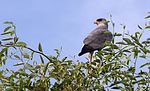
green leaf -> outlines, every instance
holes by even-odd
[[[30,55],[26,53],[23,53],[24,58],[30,59]]]
[[[116,42],[116,44],[126,45],[126,43],[124,42]]]
[[[138,32],[137,33],[136,31],[135,36],[137,39],[140,34],[139,32]],[[133,35],[132,34],[132,36],[133,36]]]
[[[44,60],[42,56],[40,55],[41,62],[44,64]]]
[[[112,55],[109,55],[105,57],[106,59],[107,62],[111,57],[112,59]]]
[[[133,44],[129,38],[123,38],[123,40],[129,44]]]
[[[37,64],[35,68],[37,69],[42,67],[44,65],[42,64]]]
[[[13,36],[11,35],[15,34],[15,31],[11,31],[10,35]]]
[[[1,50],[0,51],[0,61],[2,57],[5,56],[7,56],[8,52],[8,48],[6,48],[8,47],[4,48]],[[4,55],[4,54],[5,54],[6,55]]]
[[[41,43],[39,43],[38,48],[39,51],[42,52],[44,51],[42,51],[42,47]]]
[[[67,58],[68,57],[65,57],[61,60],[64,62]]]
[[[139,67],[141,68],[145,66],[150,66],[150,62],[148,62],[144,64]]]
[[[29,56],[31,56],[31,60],[32,60],[34,56],[34,52],[32,51],[31,55]]]
[[[7,21],[5,22],[3,23],[5,24],[13,24],[13,22]]]
[[[6,41],[14,39],[12,38],[6,38],[2,39],[2,41]]]
[[[146,26],[145,29],[150,29],[150,26]]]
[[[28,76],[28,74],[24,72],[19,72],[19,74],[24,76]]]
[[[15,58],[20,59],[21,59],[18,55],[14,55]]]
[[[150,38],[147,38],[147,40],[150,40]]]
[[[6,62],[7,58],[6,58],[2,60],[2,62],[5,66]]]
[[[142,44],[150,44],[150,41],[143,41]]]
[[[11,34],[10,30],[9,32],[3,32],[1,35]]]
[[[146,54],[150,51],[148,49],[144,48],[139,48]]]
[[[18,62],[18,63],[13,65],[13,66],[17,66],[22,65],[25,63],[23,62]]]
[[[140,51],[139,52],[138,48],[134,48],[132,51],[134,52],[134,57],[135,59],[138,55]]]
[[[32,70],[34,69],[32,65],[28,63],[26,63],[25,66],[27,69]]]
[[[50,63],[49,61],[45,66],[43,72],[45,76],[47,70]]]
[[[14,37],[14,43],[17,43],[18,42],[18,38],[16,37]]]
[[[145,19],[150,18],[150,15],[149,15],[145,17]]]
[[[4,33],[10,30],[11,28],[11,26],[8,26],[8,27],[4,29]]]
[[[104,34],[113,34],[109,31],[105,31]]]
[[[3,53],[7,51],[8,50],[7,46],[6,48],[3,48],[0,52],[1,53]]]
[[[113,44],[111,45],[114,49],[118,49],[119,47],[117,45]]]
[[[138,27],[139,29],[143,30],[143,29],[139,24]]]
[[[24,42],[17,42],[17,45],[22,46],[26,46],[28,45]]]
[[[60,55],[60,51],[58,49],[54,49],[57,55],[56,57],[57,59]]]
[[[137,36],[135,38],[132,34],[131,37],[134,41],[138,41]],[[135,34],[136,36],[136,33]]]
[[[135,72],[135,67],[131,67],[127,70],[133,73]]]
[[[143,47],[143,46],[139,41],[135,41],[135,43],[141,47]]]
[[[139,57],[146,59],[146,56],[144,55],[140,56]]]
[[[125,31],[126,26],[124,24],[123,28]]]
[[[9,34],[12,36],[14,33],[14,31],[6,31],[8,32],[4,32],[0,35],[4,35]]]
[[[116,33],[115,32],[114,36],[122,36],[122,34]]]

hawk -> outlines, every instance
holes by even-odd
[[[108,31],[109,32],[108,29],[108,22],[107,20],[103,18],[98,18],[100,19],[95,19],[97,20],[93,23],[97,25],[97,28],[95,29],[90,33],[89,34],[84,40],[83,43],[84,43],[84,47],[83,45],[81,52],[77,55],[80,56],[84,54],[89,52],[91,56],[90,59],[90,63],[92,60],[92,56],[95,50],[96,50],[100,51],[103,47],[104,49],[104,43],[107,41],[111,41],[113,36],[112,35],[111,33],[106,33],[104,33]]]

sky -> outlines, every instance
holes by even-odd
[[[112,18],[115,24],[115,32],[123,33],[122,32],[121,25],[119,24],[123,24],[126,25],[126,29],[131,33],[134,33],[140,30],[138,29],[137,25],[145,26],[144,25],[147,20],[143,19],[147,14],[147,12],[150,12],[149,10],[150,6],[150,0],[0,0],[0,33],[4,30],[3,22],[7,21],[11,21],[15,23],[17,28],[17,35],[19,36],[20,40],[25,42],[32,48],[36,50],[38,49],[37,47],[40,41],[41,45],[42,44],[44,52],[48,55],[56,55],[54,49],[60,49],[62,46],[62,51],[61,53],[62,57],[67,56],[70,58],[68,59],[73,59],[73,56],[76,56],[75,62],[78,59],[85,62],[87,61],[86,56],[87,55],[84,55],[80,57],[77,56],[81,49],[83,45],[83,41],[87,34],[95,28],[97,26],[93,24],[94,20],[98,18],[103,18],[110,19],[110,15],[112,15]],[[146,31],[145,32],[144,36],[145,38],[149,37],[150,32]],[[109,25],[109,29],[112,33],[112,27],[113,26]]]
[[[54,49],[58,49],[62,47],[62,56],[69,56],[71,59],[74,55],[78,58],[76,59],[81,59],[86,62],[85,56],[79,57],[77,56],[81,49],[83,45],[83,41],[87,34],[91,31],[97,26],[92,23],[95,19],[103,17],[103,18],[110,19],[110,13],[112,16],[112,18],[115,23],[115,31],[118,32],[122,33],[121,26],[120,24],[124,24],[127,26],[127,30],[132,33],[138,31],[138,27],[137,26],[138,24],[142,26],[143,26],[146,21],[144,18],[147,14],[149,11],[150,4],[150,0],[1,0],[0,3],[0,33],[4,29],[3,22],[7,21],[11,21],[15,23],[17,28],[17,34],[20,38],[20,40],[25,42],[32,48],[36,50],[39,42],[42,44],[44,52],[48,55],[55,55]],[[109,30],[112,31],[111,25],[109,25]],[[148,36],[148,34],[144,36]]]

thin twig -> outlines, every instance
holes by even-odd
[[[42,52],[34,50],[32,48],[25,46],[16,45],[6,44],[5,45],[1,44],[0,45],[0,46],[5,47],[20,47],[18,48],[22,47],[27,49],[38,54],[40,54],[46,58],[51,62],[53,61],[46,55]]]
[[[27,47],[23,47],[30,50],[38,54],[40,54],[44,56],[46,58],[51,62],[53,61],[46,55],[42,52],[31,49],[33,48]]]

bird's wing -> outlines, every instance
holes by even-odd
[[[89,34],[84,40],[83,42],[86,46],[87,45],[100,38],[103,37],[103,33],[105,30],[106,29],[102,29],[99,27],[97,28],[90,33]]]
[[[113,38],[111,36],[113,35],[111,34],[112,35],[104,33],[107,31],[107,27],[106,29],[104,28],[99,27],[97,28],[90,33],[84,40],[85,41],[83,41],[85,45],[89,45],[93,47],[95,49],[99,49],[101,46],[102,48],[102,46],[106,40],[110,40]]]

